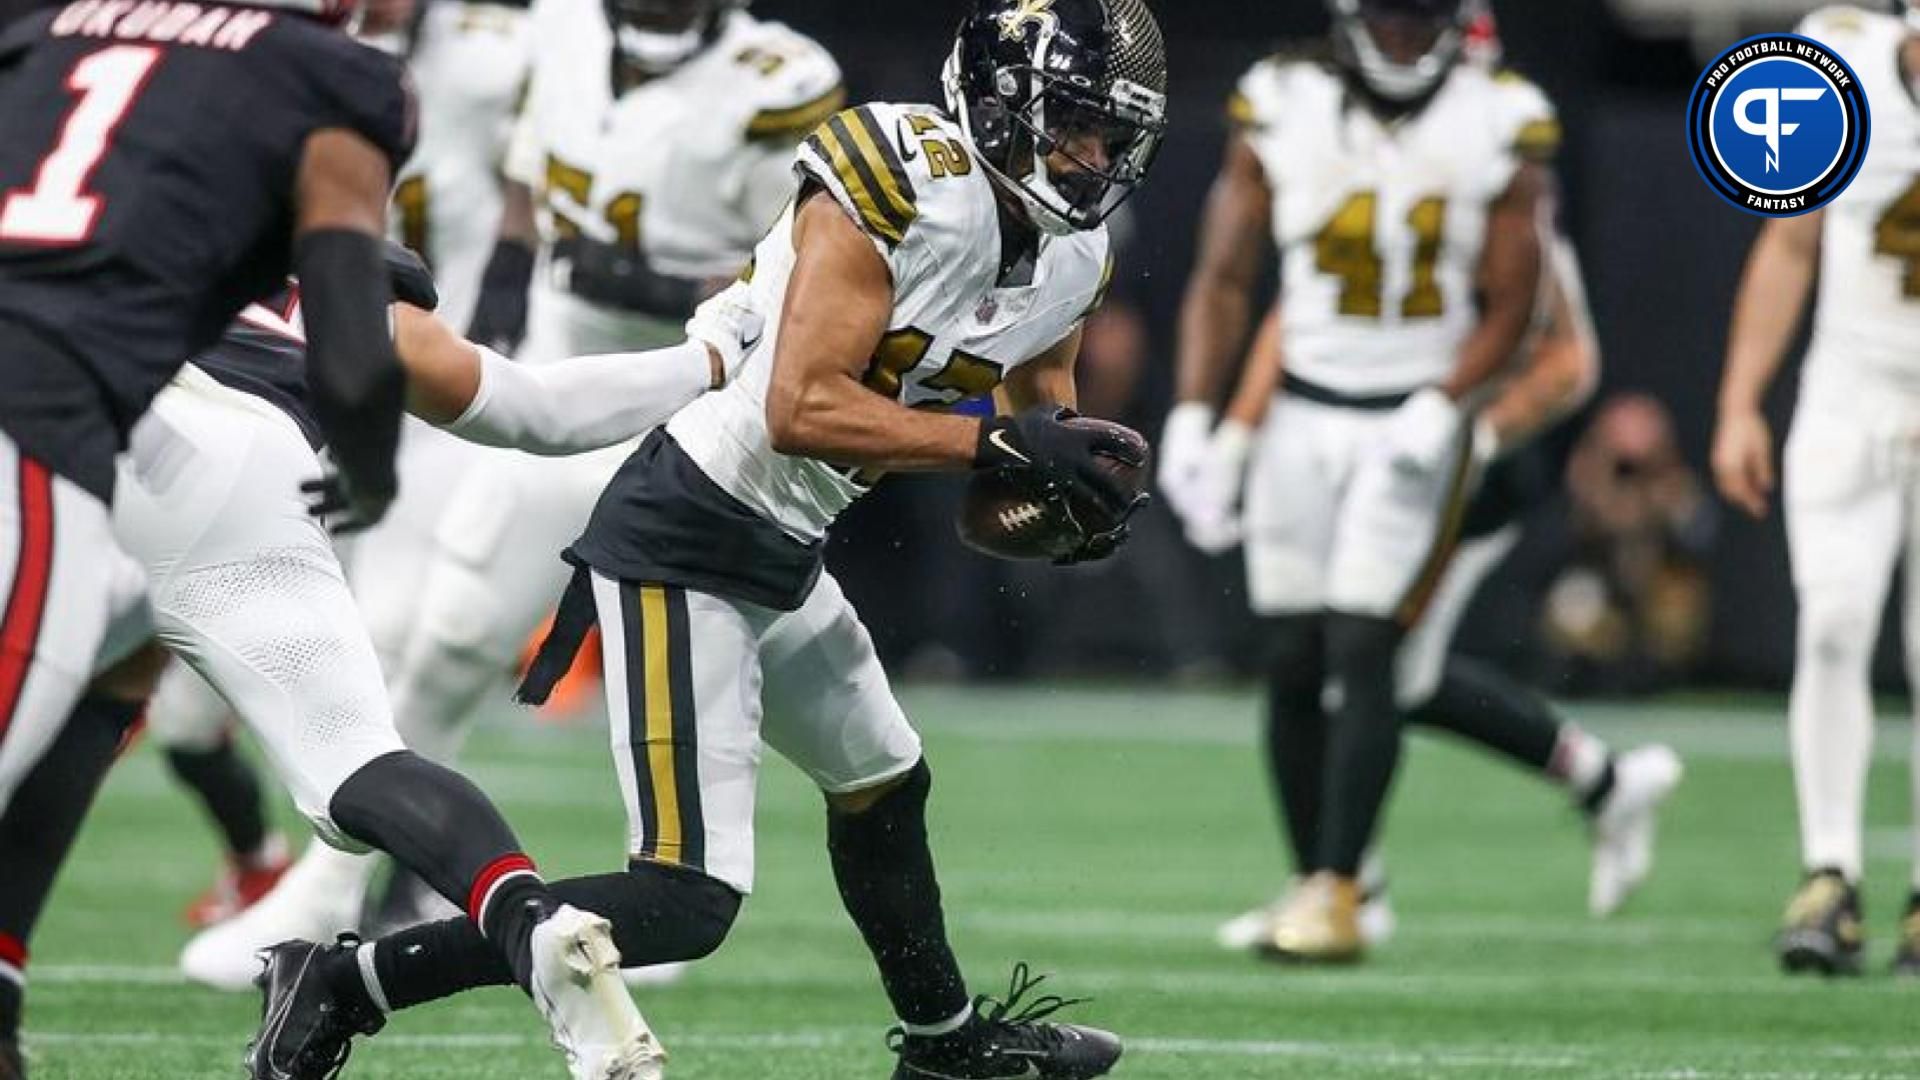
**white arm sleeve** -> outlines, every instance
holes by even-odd
[[[695,340],[648,352],[578,357],[550,364],[532,365],[517,364],[484,347],[477,348],[482,364],[481,381],[471,405],[444,429],[468,441],[549,456],[582,453],[636,438],[661,423],[710,388],[711,370],[707,345]]]

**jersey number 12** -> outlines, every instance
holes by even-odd
[[[114,132],[127,113],[162,56],[160,48],[117,45],[89,55],[77,62],[67,78],[66,88],[80,97],[65,119],[56,144],[40,162],[32,187],[9,190],[0,209],[0,241],[53,246],[70,246],[86,242],[92,235],[102,209],[102,197],[85,189],[90,178],[111,145]]]

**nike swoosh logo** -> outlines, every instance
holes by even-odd
[[[1031,464],[1031,458],[1017,450],[1006,440],[1006,434],[1004,430],[995,430],[989,434],[988,441],[1002,452],[1024,464]]]
[[[900,156],[904,162],[911,162],[916,160],[919,155],[918,151],[914,148],[915,140],[906,136],[906,132],[904,127],[905,121],[896,121],[896,133],[901,136],[897,141],[900,148]]]
[[[750,352],[760,343],[764,336],[764,330],[754,334],[751,338],[745,339],[741,342],[742,352]]]

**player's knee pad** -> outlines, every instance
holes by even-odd
[[[1879,613],[1850,592],[1837,590],[1804,591],[1800,598],[1798,639],[1801,664],[1839,671],[1863,669],[1869,664],[1877,635]]]

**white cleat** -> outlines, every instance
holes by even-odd
[[[179,966],[184,976],[192,982],[228,992],[254,992],[254,978],[261,972],[260,951],[286,940],[331,941],[339,931],[355,929],[372,866],[371,857],[342,853],[315,840],[269,893],[245,911],[194,936],[180,954]]]
[[[1589,909],[1594,917],[1607,917],[1616,912],[1651,873],[1658,810],[1681,781],[1684,771],[1680,759],[1670,747],[1655,744],[1629,750],[1614,760],[1614,786],[1593,819]]]
[[[570,906],[563,906],[534,929],[530,941],[532,963],[531,990],[534,1001],[549,1024],[555,1045],[566,1055],[573,1080],[662,1080],[667,1056],[628,995],[620,976],[620,956],[606,919]]]

